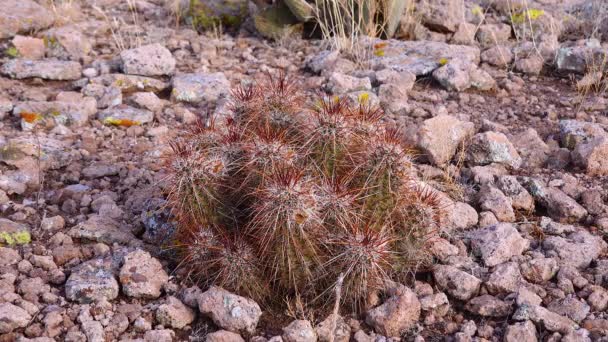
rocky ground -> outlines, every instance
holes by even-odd
[[[515,20],[505,25],[500,1],[479,11],[487,2],[435,0],[447,9],[424,16],[414,31],[417,40],[361,41],[371,56],[362,63],[324,49],[319,42],[291,38],[276,42],[264,41],[247,27],[235,34],[198,34],[186,25],[176,26],[168,6],[162,0],[134,1],[134,8],[117,0],[49,4],[30,0],[4,0],[0,17],[0,129],[0,341],[244,341],[410,341],[608,341],[608,115],[608,98],[601,84],[608,51],[608,44],[584,35],[586,1],[529,1],[544,12],[529,34]],[[294,317],[264,309],[252,301],[215,287],[199,289],[171,263],[171,249],[164,249],[173,228],[163,207],[163,160],[170,151],[168,142],[196,119],[214,112],[225,115],[231,87],[284,69],[311,94],[323,90],[331,94],[368,99],[384,107],[387,119],[404,126],[407,141],[419,151],[418,174],[447,196],[442,237],[430,243],[436,266],[416,275],[416,281],[389,294],[382,304],[361,316]],[[462,17],[450,5],[465,8]],[[333,317],[337,327],[331,338]]]

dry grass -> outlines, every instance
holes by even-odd
[[[124,18],[108,15],[107,11],[97,6],[93,5],[92,7],[96,14],[100,16],[105,21],[109,28],[115,48],[121,52],[130,49],[139,47],[148,43],[147,39],[145,37],[145,33],[140,25],[139,13],[137,11],[134,0],[124,0],[128,7],[131,18],[131,23],[127,23]]]
[[[79,21],[83,19],[81,4],[79,0],[48,0],[47,5],[51,10],[54,16],[54,26],[63,26],[75,22]]]

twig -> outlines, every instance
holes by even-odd
[[[339,309],[341,298],[342,287],[345,274],[341,273],[338,278],[335,289],[335,301],[331,320],[330,331],[329,342],[334,342],[336,328]]]

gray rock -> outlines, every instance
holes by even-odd
[[[517,323],[508,326],[505,332],[504,341],[507,342],[537,342],[538,340],[536,335],[537,333],[535,325],[531,321],[527,320],[521,323]]]
[[[520,184],[515,176],[508,176],[499,176],[496,185],[511,201],[511,204],[514,209],[524,210],[531,213],[534,209],[534,199],[521,184]]]
[[[465,307],[466,310],[474,314],[485,317],[503,317],[508,316],[511,312],[511,304],[505,302],[496,298],[496,297],[489,295],[481,295],[483,296],[476,297],[468,301]]]
[[[515,148],[509,140],[504,134],[490,131],[490,132],[479,133],[474,136],[467,151],[467,161],[476,165],[485,165],[493,163],[499,163],[510,167],[514,169],[518,169],[522,163],[522,159]]]
[[[461,300],[467,300],[477,294],[481,285],[481,280],[472,275],[467,273],[452,266],[442,265],[436,265],[433,270],[433,274],[438,287],[452,296]]]
[[[424,121],[417,133],[417,145],[432,164],[440,166],[449,162],[452,158],[458,149],[462,147],[463,141],[474,134],[474,124],[471,122],[463,122],[452,116],[446,115],[439,115],[430,119]]]
[[[104,108],[113,107],[120,105],[123,101],[122,92],[120,88],[113,86],[105,86],[101,84],[95,83],[89,83],[83,88],[82,92],[87,96],[95,98],[97,102],[97,108],[104,109]]]
[[[112,86],[119,88],[124,93],[129,93],[137,91],[142,91],[159,92],[166,89],[171,85],[167,82],[150,77],[134,75],[114,74],[106,74],[90,79],[90,84],[99,84],[107,87]]]
[[[30,0],[3,0],[2,6],[5,9],[0,20],[0,39],[10,38],[19,33],[27,33],[44,29],[52,25],[54,21],[54,15],[48,10],[34,1]]]
[[[308,58],[306,62],[307,67],[311,69],[315,73],[319,74],[323,71],[328,70],[333,66],[340,55],[340,52],[337,50],[324,50]]]
[[[584,168],[589,176],[604,176],[608,175],[608,136],[597,138],[587,143],[583,143],[577,144],[572,154],[572,158],[574,163]]]
[[[170,342],[174,341],[175,336],[175,332],[173,330],[167,329],[164,329],[160,330],[151,330],[147,331],[144,335],[144,341],[147,342]]]
[[[146,76],[155,76],[172,75],[175,71],[176,62],[170,51],[166,48],[158,43],[154,43],[136,48],[122,51],[120,55],[123,72],[126,74]]]
[[[65,285],[66,296],[69,300],[81,303],[90,303],[101,299],[112,300],[118,296],[119,290],[118,284],[108,263],[100,259],[96,259],[85,262],[72,271]]]
[[[559,123],[559,127],[560,131],[559,136],[561,146],[573,150],[580,144],[585,144],[603,137],[608,137],[608,133],[598,124],[576,120],[561,120]]]
[[[169,277],[158,260],[150,256],[148,252],[139,249],[126,255],[124,260],[124,264],[120,271],[119,277],[123,292],[129,297],[151,299],[158,298],[161,293],[161,289],[168,281]]]
[[[510,260],[514,256],[521,255],[529,246],[529,241],[523,238],[512,224],[508,223],[500,223],[495,225],[483,228],[467,234],[471,241],[471,248],[475,254],[481,256],[486,266],[494,266]]]
[[[464,21],[464,0],[429,0],[420,4],[420,8],[416,10],[420,11],[422,18],[422,23],[426,26],[434,30],[441,31],[455,32],[457,29],[460,23]]]
[[[171,94],[171,100],[192,103],[197,103],[204,101],[213,103],[222,97],[227,97],[230,93],[230,83],[222,71],[215,73],[203,73],[181,74],[174,76],[172,83],[173,88]]]
[[[0,303],[0,334],[7,334],[11,332],[16,329],[26,327],[29,323],[31,319],[31,315],[26,311],[20,307],[19,307],[7,302],[3,303]]]
[[[202,314],[211,318],[215,324],[224,329],[234,332],[242,331],[252,333],[255,329],[262,313],[258,304],[252,300],[231,293],[218,287],[213,286],[198,297],[198,304],[199,310]]]
[[[548,159],[551,151],[548,145],[541,139],[536,130],[529,128],[513,137],[513,143],[523,160],[522,166],[526,168],[536,168],[544,166]]]
[[[477,65],[480,60],[480,51],[477,47],[461,45],[451,45],[446,43],[429,41],[407,41],[391,39],[386,41],[376,40],[372,40],[369,44],[374,45],[380,43],[386,45],[381,48],[382,54],[375,54],[371,60],[371,67],[375,70],[379,70],[387,68],[401,72],[408,72],[417,76],[428,75],[443,64],[443,60],[448,62],[458,60],[471,63]]]
[[[167,298],[166,303],[160,305],[156,312],[156,318],[158,322],[164,326],[177,329],[181,329],[193,322],[195,317],[194,311],[181,302],[180,300],[172,296]]]
[[[453,35],[450,41],[451,44],[472,45],[475,43],[475,35],[477,26],[471,23],[465,22],[461,22],[458,26],[457,30]]]
[[[505,67],[511,64],[514,57],[511,49],[505,46],[501,45],[497,45],[485,50],[481,54],[481,61],[497,67]]]
[[[535,258],[520,265],[522,275],[529,281],[533,283],[542,283],[547,281],[553,278],[557,273],[559,269],[557,261],[553,258]]]
[[[379,333],[388,337],[397,337],[409,329],[417,322],[420,317],[421,308],[420,303],[415,293],[405,286],[400,286],[396,294],[390,297],[381,305],[368,311],[366,315],[366,323],[373,327]]]
[[[462,91],[471,87],[471,72],[475,69],[475,65],[466,61],[455,60],[449,62],[433,71],[433,78],[439,82],[445,89],[452,91]]]
[[[559,299],[552,302],[547,306],[549,310],[558,314],[569,318],[576,322],[582,322],[586,318],[590,311],[590,306],[584,302],[573,297],[566,297],[568,298]]]
[[[207,334],[205,338],[205,342],[245,342],[245,340],[239,334],[232,332],[224,330],[220,330],[212,333]]]
[[[88,320],[81,323],[81,327],[86,337],[88,342],[105,342],[105,336],[102,324],[100,322],[92,320]]]
[[[97,104],[95,99],[87,96],[85,97],[77,93],[79,96],[72,99],[58,99],[55,101],[30,101],[17,103],[13,109],[13,116],[22,117],[22,113],[38,113],[44,118],[51,118],[57,124],[68,125],[72,127],[79,127],[87,123],[90,117],[94,115],[97,111]]]
[[[588,67],[604,59],[608,53],[600,44],[599,40],[593,39],[573,43],[566,43],[558,49],[555,62],[558,70],[564,72],[571,72],[583,74],[587,71]]]
[[[486,24],[480,25],[477,32],[476,37],[482,48],[487,48],[501,45],[507,42],[511,36],[511,26],[506,24]]]
[[[320,342],[328,342],[332,341],[337,342],[349,342],[351,335],[351,327],[347,323],[345,319],[339,315],[330,314],[326,319],[318,324],[315,328],[315,332]],[[332,332],[332,327],[335,327],[333,331]]]
[[[35,77],[50,80],[76,80],[80,78],[82,69],[80,63],[71,61],[62,61],[53,59],[39,60],[12,59],[5,63],[0,70],[1,73],[12,78],[19,79],[33,78]]]
[[[577,324],[568,318],[560,315],[538,305],[522,305],[517,310],[512,317],[515,320],[523,321],[530,320],[543,326],[546,330],[554,332],[559,332],[563,334],[566,334],[577,328]]]
[[[587,210],[558,188],[545,186],[542,182],[532,179],[524,179],[523,185],[528,191],[537,201],[541,205],[546,208],[550,217],[561,222],[576,222],[581,220],[587,216]]]
[[[69,230],[67,234],[71,237],[109,244],[117,243],[127,245],[140,244],[132,233],[126,228],[112,218],[99,215],[92,215],[88,220],[80,223]]]
[[[504,194],[503,192],[493,186],[485,184],[479,191],[479,202],[481,209],[492,212],[499,221],[504,222],[515,222],[515,214],[513,210],[511,199]]]
[[[572,331],[564,336],[562,338],[560,342],[592,342],[589,331],[581,328],[575,331]]]
[[[496,266],[494,270],[485,284],[489,292],[493,294],[506,294],[516,292],[518,289],[522,280],[522,276],[520,272],[518,264],[514,262],[507,262]]]
[[[121,105],[101,111],[97,114],[97,118],[104,123],[109,125],[122,126],[127,127],[152,122],[154,115],[151,111],[132,107],[125,105]]]
[[[6,247],[0,247],[0,266],[8,266],[16,264],[22,259],[18,251],[14,249]]]
[[[65,25],[67,26],[55,27],[45,31],[43,36],[46,43],[46,52],[47,56],[62,59],[79,60],[87,56],[92,51],[92,45],[86,35],[82,33],[82,28],[75,25]]]
[[[592,235],[586,231],[582,230],[575,233],[571,234],[566,238],[555,236],[549,236],[544,240],[542,245],[545,250],[553,251],[560,257],[560,266],[573,266],[580,269],[587,268],[592,261],[598,258],[600,254],[606,250],[607,244],[600,237]]]
[[[283,328],[283,332],[282,337],[283,341],[288,342],[317,342],[317,336],[311,324],[308,320],[293,320],[288,326]]]
[[[120,169],[117,165],[113,164],[100,163],[96,163],[86,167],[82,171],[82,173],[86,178],[91,179],[101,178],[105,177],[114,176],[118,175]]]
[[[346,93],[354,91],[363,90],[371,90],[371,80],[367,77],[360,78],[343,74],[337,72],[333,72],[329,77],[327,86],[330,91],[334,94],[340,95]]]

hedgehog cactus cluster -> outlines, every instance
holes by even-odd
[[[266,303],[294,295],[306,296],[312,301],[328,296],[338,278],[343,278],[342,299],[356,311],[365,308],[394,281],[402,281],[415,266],[428,261],[425,245],[438,230],[441,202],[440,196],[415,178],[412,153],[404,144],[399,130],[384,122],[382,110],[369,105],[363,96],[355,105],[334,97],[308,103],[295,83],[282,76],[235,89],[229,119],[200,122],[172,143],[173,153],[168,163],[169,179],[167,196],[178,227],[176,245],[181,264],[196,281],[217,285]]]

